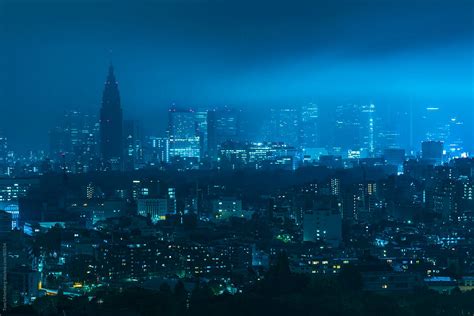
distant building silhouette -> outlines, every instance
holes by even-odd
[[[443,155],[444,143],[441,141],[426,141],[422,142],[422,158],[434,164],[441,164],[441,163],[443,159]]]
[[[347,152],[351,159],[356,156],[363,157],[372,157],[375,151],[375,105],[373,104],[366,105],[352,104],[343,104],[336,107],[336,117],[334,135],[334,149],[341,150],[341,154]]]
[[[300,110],[290,107],[286,108],[272,108],[270,111],[270,115],[267,128],[265,140],[271,142],[284,142],[284,143],[295,147],[299,145],[300,135]]]
[[[110,66],[103,93],[102,106],[100,112],[100,148],[101,156],[104,161],[112,166],[120,166],[123,154],[123,124],[122,111],[118,86],[114,73],[113,66]]]
[[[301,112],[300,127],[300,142],[302,147],[307,148],[315,148],[319,147],[320,143],[319,124],[319,109],[317,104],[311,103],[302,106]]]
[[[213,160],[217,160],[219,150],[222,144],[227,141],[236,141],[240,140],[240,112],[236,110],[227,108],[213,110],[208,112],[208,150],[209,154]]]

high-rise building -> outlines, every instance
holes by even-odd
[[[319,112],[318,107],[315,103],[310,103],[302,106],[300,127],[301,131],[301,146],[304,148],[316,148],[320,146],[319,137]]]
[[[169,136],[169,154],[170,158],[176,157],[187,158],[200,158],[200,137],[198,136],[196,122],[195,112],[192,110],[182,110],[173,108],[169,110],[169,126],[168,130]]]
[[[94,198],[95,192],[95,187],[93,183],[91,181],[86,187],[86,198],[89,199],[89,200]]]
[[[85,158],[98,157],[99,153],[99,142],[100,126],[99,121],[97,115],[87,114],[87,113],[83,115],[83,121],[81,133],[81,140],[80,155]]]
[[[168,198],[168,208],[170,213],[172,214],[176,214],[177,212],[177,203],[176,192],[176,188],[170,187],[168,189],[167,200]]]
[[[376,153],[383,153],[383,150],[389,148],[403,148],[408,147],[409,135],[409,127],[407,123],[409,120],[409,113],[402,111],[392,111],[389,106],[389,110],[385,112],[383,118],[379,116],[375,117],[376,139]]]
[[[339,246],[342,240],[342,219],[340,211],[335,206],[331,207],[318,207],[313,210],[305,212],[303,220],[303,240],[311,242],[323,241],[335,247]]]
[[[0,210],[0,236],[4,236],[10,232],[11,232],[12,228],[12,214],[2,210]]]
[[[420,123],[421,126],[424,130],[425,137],[424,140],[437,141],[441,141],[445,142],[447,140],[449,132],[449,123],[446,119],[445,113],[443,113],[439,107],[431,106],[426,108],[422,115],[422,119]]]
[[[101,158],[107,163],[116,166],[120,166],[123,154],[123,124],[122,111],[118,86],[115,76],[113,66],[110,66],[108,74],[103,92],[102,105],[100,112],[100,148]]]
[[[196,114],[195,115],[196,133],[199,138],[200,142],[200,146],[201,158],[205,158],[208,153],[208,112],[206,111],[198,111],[194,113]]]
[[[296,147],[299,145],[300,135],[300,111],[294,108],[280,108],[278,109],[271,109],[268,129],[266,139],[264,140],[271,142],[283,142],[292,146]]]
[[[13,152],[9,151],[8,142],[6,135],[5,135],[0,132],[0,175],[10,175],[13,160],[12,159]]]
[[[208,150],[210,157],[216,161],[218,154],[221,145],[228,141],[238,141],[240,136],[240,112],[232,109],[225,108],[223,109],[213,110],[208,112]]]
[[[169,137],[163,137],[149,136],[147,139],[147,144],[145,152],[145,160],[152,163],[163,164],[169,163]]]
[[[124,166],[125,170],[133,170],[139,167],[140,163],[144,162],[143,161],[143,145],[142,134],[139,122],[134,120],[125,120],[124,123],[124,145],[125,151],[124,162]]]
[[[7,162],[8,152],[8,144],[7,137],[0,132],[0,165],[4,164]]]
[[[82,131],[84,118],[81,112],[73,110],[66,113],[64,117],[65,129],[69,139],[71,152],[76,154],[81,152],[82,142]]]
[[[97,117],[92,115],[75,110],[70,110],[63,115],[59,124],[49,131],[49,141],[50,149],[49,156],[53,163],[62,167],[64,163],[68,172],[86,172],[89,170],[93,170],[97,167],[98,149],[98,139],[99,133]]]
[[[65,153],[70,151],[70,145],[69,138],[65,129],[61,127],[57,126],[49,131],[49,139],[50,151],[50,155],[52,159],[59,159],[59,157]]]
[[[362,146],[361,133],[360,113],[361,115],[360,106],[355,104],[345,104],[337,106],[336,111],[336,116],[334,136],[333,145],[334,148],[339,148],[343,151],[350,150],[359,150]]]
[[[371,157],[374,155],[375,151],[375,104],[370,104],[368,105],[363,105],[361,108],[361,122],[360,120],[361,125],[362,147],[361,149],[366,151],[368,156]]]
[[[463,121],[455,117],[450,119],[449,126],[449,132],[446,143],[448,152],[451,157],[459,157],[463,155],[464,151],[464,141],[463,141],[465,130],[464,131],[465,126]]]
[[[334,148],[338,148],[343,152],[357,152],[360,157],[369,157],[374,155],[375,149],[375,105],[373,104],[366,105],[348,104],[337,106],[336,111],[336,117],[334,139]]]
[[[331,195],[338,197],[340,197],[341,193],[341,180],[338,178],[332,178],[331,177],[330,182]]]
[[[443,156],[443,149],[444,145],[442,141],[426,141],[422,142],[422,158],[434,164],[439,164],[442,162]]]
[[[73,155],[78,160],[87,159],[97,154],[97,147],[98,143],[97,138],[97,120],[95,116],[75,110],[71,110],[66,112],[62,118],[61,123],[50,131],[50,154],[53,159],[58,159],[62,154]]]
[[[11,216],[11,229],[18,229],[20,228],[19,215],[19,207],[18,202],[8,201],[10,202],[4,202],[0,201],[0,210],[9,213]]]
[[[405,160],[405,149],[397,148],[386,148],[385,150],[384,148],[383,156],[387,163],[393,165],[399,166],[403,166],[403,164]]]

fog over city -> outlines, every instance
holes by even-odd
[[[289,316],[463,316],[474,314],[474,0],[0,0],[0,316]]]

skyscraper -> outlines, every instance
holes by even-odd
[[[365,150],[370,157],[374,155],[375,149],[375,127],[374,129],[375,121],[374,115],[375,111],[375,104],[370,104],[368,105],[363,105],[361,108],[361,130],[362,146],[362,150]]]
[[[449,126],[449,133],[447,139],[447,149],[449,153],[450,157],[459,157],[463,154],[464,150],[464,140],[463,140],[465,133],[465,126],[463,121],[455,117],[450,119]]]
[[[210,111],[208,113],[208,145],[209,155],[216,161],[220,146],[227,141],[236,141],[240,139],[240,112],[236,110],[227,108]]]
[[[333,147],[343,151],[350,150],[359,150],[362,146],[361,123],[361,107],[356,104],[343,104],[336,107],[336,120],[334,126],[334,134]]]
[[[446,142],[449,134],[449,121],[446,120],[446,115],[439,107],[430,106],[425,109],[422,115],[420,123],[421,127],[424,129],[425,139],[422,140],[441,141]]]
[[[302,106],[300,127],[301,131],[301,144],[303,148],[315,148],[319,146],[319,114],[318,107],[315,103],[310,103]]]
[[[74,165],[73,171],[78,172],[77,168],[81,169],[84,168],[88,169],[92,167],[91,162],[97,158],[98,150],[98,139],[97,116],[85,113],[75,110],[71,110],[66,112],[61,118],[60,123],[49,132],[50,150],[50,158],[57,163],[62,162],[63,156]]]
[[[422,142],[422,158],[434,164],[440,164],[442,161],[443,157],[443,153],[444,143],[441,141],[426,141]]]
[[[156,163],[160,164],[169,163],[169,137],[163,137],[149,136],[147,139],[145,154],[147,163],[148,162]]]
[[[195,113],[193,110],[182,110],[173,108],[169,110],[169,126],[168,130],[169,134],[169,152],[170,158],[174,157],[189,158],[200,158],[200,139],[197,132]]]
[[[375,117],[375,146],[376,154],[383,153],[384,150],[389,148],[391,149],[395,148],[408,147],[409,131],[407,124],[409,121],[409,113],[404,111],[396,110],[392,110],[390,106],[388,110],[384,112],[383,117],[379,115]],[[405,142],[402,141],[403,138]]]
[[[272,108],[270,112],[270,118],[269,122],[268,134],[265,141],[278,142],[283,142],[287,144],[295,147],[299,145],[300,135],[300,129],[299,125],[300,121],[300,111],[292,107],[286,108]]]
[[[4,134],[3,136],[0,130],[0,174],[8,174],[8,143],[7,138]]]
[[[124,139],[124,150],[125,154],[124,159],[124,170],[133,170],[139,166],[143,161],[143,149],[142,132],[141,127],[139,122],[135,120],[125,120],[123,125],[124,129],[123,131]]]
[[[0,164],[2,164],[6,163],[8,154],[8,144],[7,137],[0,132]]]
[[[123,154],[122,137],[123,122],[122,115],[122,111],[118,86],[114,73],[113,66],[110,66],[103,93],[102,106],[100,112],[100,150],[102,158],[105,162],[110,164],[119,165]]]
[[[337,148],[343,151],[356,152],[363,157],[373,156],[375,149],[375,105],[373,104],[366,105],[350,104],[344,104],[336,107],[336,118],[334,136],[334,148]]]
[[[206,111],[196,111],[198,112],[195,112],[196,132],[198,137],[199,135],[200,143],[201,158],[203,158],[207,155],[208,149],[208,112]]]

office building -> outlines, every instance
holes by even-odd
[[[147,137],[146,146],[144,154],[147,162],[158,164],[165,164],[169,163],[169,137],[162,137],[150,136]]]
[[[0,236],[4,236],[10,232],[11,232],[12,228],[12,214],[2,210],[0,212]]]
[[[123,152],[123,123],[122,110],[118,85],[115,76],[113,66],[110,66],[108,75],[105,84],[103,92],[102,105],[100,112],[100,151],[102,160],[112,168],[121,168]]]
[[[443,159],[443,155],[444,143],[441,141],[426,141],[422,142],[422,159],[434,164],[437,165],[441,163]]]
[[[385,160],[388,164],[399,166],[403,166],[403,164],[405,160],[405,150],[400,148],[386,148],[385,150],[384,148],[383,156]]]
[[[319,109],[317,105],[313,103],[310,103],[303,106],[302,105],[301,114],[300,129],[301,137],[300,141],[303,148],[317,148],[320,146],[320,142],[319,135],[320,137],[319,128]]]
[[[160,220],[165,220],[168,213],[168,206],[167,199],[157,198],[139,198],[137,201],[137,213],[142,216],[149,217],[154,223]]]
[[[208,112],[208,148],[209,156],[214,160],[216,160],[222,144],[229,141],[238,141],[240,138],[240,112],[232,109],[224,108],[222,109],[213,110]]]
[[[292,107],[290,108],[272,108],[270,111],[270,115],[268,123],[267,130],[266,141],[271,142],[282,142],[295,147],[299,146],[300,140],[300,111]]]
[[[303,218],[303,241],[310,242],[315,242],[322,241],[334,247],[339,246],[342,240],[342,217],[340,212],[337,207],[337,203],[335,197],[327,197],[321,201],[315,202],[312,210],[306,211]]]
[[[186,158],[193,158],[200,159],[201,154],[200,153],[201,145],[197,130],[195,114],[194,110],[185,110],[173,108],[169,110],[169,123],[168,127],[169,139],[169,155],[170,159],[177,157]]]
[[[125,151],[124,160],[124,166],[125,170],[134,170],[139,168],[143,163],[143,145],[142,132],[141,127],[138,121],[134,120],[125,120],[123,129],[124,135],[124,147]]]
[[[201,158],[205,158],[208,154],[209,147],[208,142],[208,132],[209,128],[208,119],[208,112],[206,111],[198,111],[196,112],[195,113],[195,118],[196,134],[199,138],[200,142],[200,148]]]

